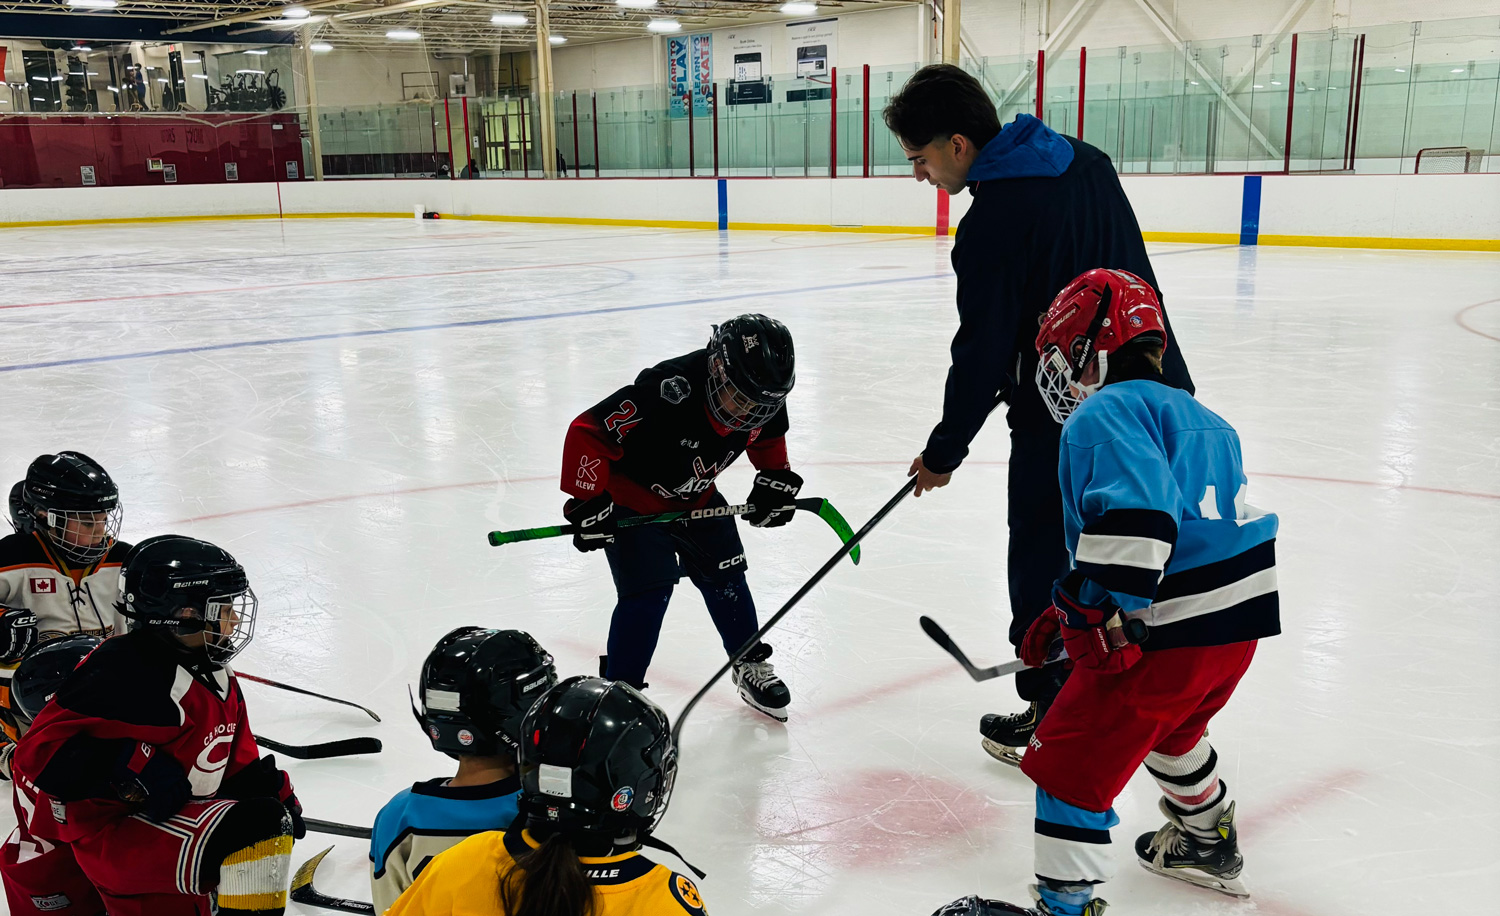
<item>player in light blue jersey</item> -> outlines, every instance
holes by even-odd
[[[375,913],[385,913],[433,857],[478,832],[507,829],[517,817],[520,782],[516,769],[522,719],[535,701],[558,681],[551,656],[525,631],[461,627],[447,634],[430,653],[423,666],[420,685],[422,709],[413,711],[434,748],[458,760],[457,775],[420,782],[398,793],[377,815],[371,837],[371,884]]]
[[[1097,916],[1106,906],[1093,889],[1114,874],[1109,829],[1119,823],[1112,803],[1143,761],[1161,789],[1166,826],[1135,841],[1138,858],[1147,870],[1236,896],[1246,896],[1234,823],[1235,807],[1205,736],[1208,721],[1225,705],[1249,665],[1259,639],[1280,633],[1274,547],[1278,518],[1249,506],[1239,439],[1232,426],[1188,395],[1162,382],[1161,359],[1168,342],[1158,298],[1149,284],[1124,271],[1097,269],[1081,275],[1058,295],[1041,324],[1037,386],[1055,419],[1062,423],[1059,474],[1071,571],[1053,586],[1053,604],[1028,631],[1020,652],[1029,666],[1042,665],[1060,637],[1074,671],[1032,738],[1020,768],[1036,782],[1035,909],[970,897],[941,909],[942,916]]]

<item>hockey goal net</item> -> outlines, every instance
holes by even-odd
[[[1486,151],[1460,147],[1440,147],[1420,150],[1417,156],[1415,172],[1419,174],[1437,174],[1476,173],[1481,171],[1481,164]]]

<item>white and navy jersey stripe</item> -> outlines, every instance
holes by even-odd
[[[1034,847],[1036,876],[1060,883],[1079,884],[1102,883],[1114,875],[1115,863],[1111,846],[1110,828],[1119,824],[1119,819],[1112,807],[1104,812],[1093,812],[1071,805],[1037,787]]]
[[[1064,499],[1065,532],[1076,569],[1105,590],[1127,615],[1144,621],[1151,631],[1145,650],[1229,644],[1274,635],[1280,631],[1274,545],[1279,519],[1245,502],[1247,483],[1237,434],[1227,423],[1182,391],[1147,379],[1110,384],[1085,400],[1063,426],[1059,476]]]

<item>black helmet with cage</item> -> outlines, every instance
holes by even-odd
[[[243,568],[228,552],[210,542],[179,535],[162,535],[142,541],[129,552],[122,565],[122,595],[117,611],[132,621],[131,631],[144,630],[173,635],[190,648],[197,648],[199,633],[203,655],[212,668],[226,665],[252,641],[258,603]]]
[[[795,382],[795,356],[791,333],[782,323],[760,314],[744,314],[715,326],[708,347],[708,403],[715,419],[724,426],[736,430],[757,428],[766,424],[782,407]]]
[[[67,677],[103,640],[97,636],[81,633],[49,640],[36,646],[27,652],[15,670],[11,680],[10,693],[13,711],[27,724],[33,721],[60,688]]]
[[[104,557],[117,540],[122,516],[118,489],[108,473],[98,462],[77,451],[63,451],[56,454],[43,454],[32,462],[17,494],[13,488],[11,500],[12,521],[23,533],[38,531],[66,562],[80,566],[90,566]]]
[[[580,848],[639,846],[654,830],[667,809],[677,769],[677,755],[666,713],[628,684],[576,675],[555,685],[537,701],[523,720],[520,760],[522,779],[519,808],[532,832],[561,832],[573,838]]]
[[[466,626],[451,631],[438,642],[423,664],[420,686],[421,706],[413,705],[413,713],[435,749],[451,756],[492,756],[515,753],[519,748],[522,720],[535,701],[558,682],[552,657],[529,634],[518,630],[503,630]]]

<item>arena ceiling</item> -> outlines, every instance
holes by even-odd
[[[304,25],[311,25],[316,37],[339,47],[378,49],[414,46],[460,52],[510,50],[535,47],[535,6],[525,0],[308,0],[299,3],[274,0],[222,0],[218,3],[189,0],[0,0],[0,34],[51,38],[106,37],[113,27],[121,32],[119,37],[140,40],[154,34],[167,41],[230,41],[284,43]],[[651,20],[675,19],[683,32],[753,23],[818,18],[848,12],[921,3],[926,0],[817,0],[815,10],[791,15],[779,11],[785,0],[656,0],[649,8],[638,5],[650,0],[628,0],[629,6],[610,0],[548,0],[551,33],[581,43],[647,36]],[[494,24],[491,17],[506,13],[525,15],[526,25]],[[420,39],[392,39],[387,33],[399,30],[417,32]],[[87,8],[79,3],[111,4],[111,8]],[[8,31],[7,19],[18,28]]]

